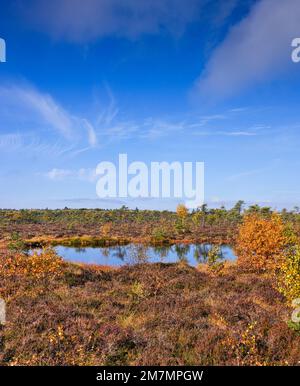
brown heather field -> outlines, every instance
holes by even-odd
[[[286,240],[296,240],[289,234],[288,238],[282,235],[286,220],[283,215],[274,217],[268,212],[252,218],[241,228],[239,245],[245,264],[205,265],[194,268],[183,262],[171,264],[140,264],[116,268],[65,263],[50,248],[39,255],[28,256],[21,251],[24,243],[22,239],[13,237],[9,238],[8,231],[23,228],[22,237],[45,237],[45,245],[66,236],[64,228],[74,215],[72,237],[67,239],[70,245],[82,243],[82,236],[74,234],[75,227],[87,228],[83,225],[89,221],[90,212],[62,211],[37,211],[33,212],[3,211],[1,220],[2,250],[0,254],[0,297],[6,300],[7,308],[7,323],[0,328],[0,365],[300,365],[300,327],[288,325],[293,311],[289,302],[278,289],[277,277],[262,264],[268,264],[286,248]],[[131,222],[135,224],[130,232],[140,229],[142,237],[148,225],[156,242],[169,242],[168,233],[174,232],[173,239],[188,239],[197,232],[197,228],[212,230],[228,221],[227,234],[221,234],[220,241],[235,229],[235,240],[239,223],[243,221],[240,214],[223,211],[223,217],[218,217],[217,223],[209,225],[206,217],[192,221],[197,212],[182,220],[170,213],[161,214],[155,224],[155,214],[129,211],[127,217],[121,212],[91,212],[95,217],[105,216],[98,228],[102,231],[101,238],[109,242],[119,240],[111,230],[118,228],[121,237],[127,238]],[[286,295],[299,294],[300,274],[299,252],[292,254],[296,265],[286,267],[289,279]],[[299,216],[291,214],[294,230],[299,222]],[[123,215],[125,232],[118,224]],[[41,230],[47,228],[47,220],[49,224],[48,234],[43,235]],[[85,242],[92,242],[94,236],[89,235]],[[105,219],[107,215],[111,216],[106,224]]]
[[[235,265],[228,266],[222,275],[215,275],[204,269],[200,270],[181,264],[147,264],[114,269],[64,264],[61,275],[50,281],[44,278],[38,280],[1,277],[1,296],[7,299],[8,304],[7,315],[8,321],[1,331],[0,364],[5,365],[290,365],[298,365],[300,360],[300,336],[286,325],[292,311],[285,304],[282,296],[272,286],[271,279],[264,275],[259,276],[255,273],[244,272]]]

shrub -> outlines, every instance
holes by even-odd
[[[188,216],[188,210],[184,204],[178,204],[176,211],[177,214],[179,218],[184,219]]]
[[[25,244],[20,236],[18,232],[13,232],[10,238],[10,240],[8,244],[8,249],[15,252],[20,252],[24,250],[25,248]]]
[[[222,254],[220,246],[216,246],[218,245],[214,246],[209,250],[207,258],[208,266],[211,272],[221,274],[224,267],[224,262],[222,262],[223,257]]]
[[[165,230],[159,227],[153,229],[151,239],[152,243],[157,244],[166,243],[168,242],[168,238],[167,234]]]
[[[28,277],[31,279],[43,279],[48,277],[53,278],[60,276],[62,273],[62,269],[64,264],[62,258],[56,254],[56,252],[52,249],[44,249],[41,253],[35,252],[31,255],[27,255],[21,253],[9,255],[0,259],[0,275],[8,277],[19,276],[24,277]]]
[[[236,245],[236,249],[238,256],[238,263],[252,269],[265,270],[269,269],[274,270],[279,269],[284,259],[284,254],[289,241],[285,233],[285,226],[279,214],[273,214],[269,217],[265,218],[257,214],[250,214],[245,216],[243,223],[240,227]]]
[[[295,299],[300,298],[300,248],[299,244],[289,248],[287,255],[281,266],[279,277],[279,288],[280,292],[284,294],[284,295],[290,303]]]

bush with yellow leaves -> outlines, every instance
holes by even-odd
[[[289,239],[286,235],[286,228],[279,214],[274,213],[270,217],[266,218],[258,215],[259,214],[250,214],[245,216],[243,222],[240,227],[236,245],[236,250],[238,257],[238,263],[248,268],[252,269],[252,268],[264,271],[267,270],[276,270],[280,268],[285,258],[286,248],[289,242]]]
[[[178,217],[183,220],[187,217],[189,212],[188,211],[187,207],[183,204],[178,204],[177,209],[176,207],[176,212]]]
[[[27,277],[31,279],[41,279],[50,278],[52,279],[61,275],[63,271],[63,266],[64,264],[62,258],[52,249],[47,248],[40,252],[34,252],[33,254],[29,255],[23,253],[11,254],[1,258],[0,261],[0,275],[8,277],[16,276]]]
[[[284,294],[288,301],[291,302],[296,299],[300,298],[300,245],[294,245],[296,246],[290,247],[286,257],[281,266],[279,277],[279,288],[280,292]]]
[[[256,214],[246,215],[239,231],[236,250],[238,254],[238,262],[247,268],[253,268],[261,270],[270,270],[276,273],[276,276],[279,290],[286,298],[290,304],[295,299],[300,298],[300,245],[292,227],[288,224],[284,224],[280,215],[274,214],[268,218],[262,217]]]

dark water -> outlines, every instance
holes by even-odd
[[[193,266],[196,266],[200,263],[204,263],[207,261],[208,253],[213,246],[209,244],[180,244],[169,246],[152,247],[142,245],[130,244],[125,246],[116,246],[104,248],[96,247],[77,248],[73,247],[56,246],[55,249],[59,255],[67,261],[102,265],[119,266],[127,264],[132,264],[144,262],[162,262],[169,263],[173,262],[184,261]],[[226,245],[222,245],[219,250],[219,259],[222,261],[227,260],[234,261],[236,257],[231,247]]]

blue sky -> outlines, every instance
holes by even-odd
[[[241,198],[248,202],[266,203],[276,207],[300,205],[300,182],[298,178],[300,134],[299,93],[300,85],[300,64],[291,61],[291,40],[300,36],[300,4],[298,0],[217,1],[207,0],[97,0],[54,0],[50,2],[42,0],[1,2],[0,37],[6,40],[7,62],[0,65],[0,207],[118,207],[123,204],[143,208],[173,209],[177,203],[173,200],[97,200],[95,170],[100,161],[116,162],[119,153],[127,153],[130,161],[205,161],[205,199],[211,206],[228,205]]]

